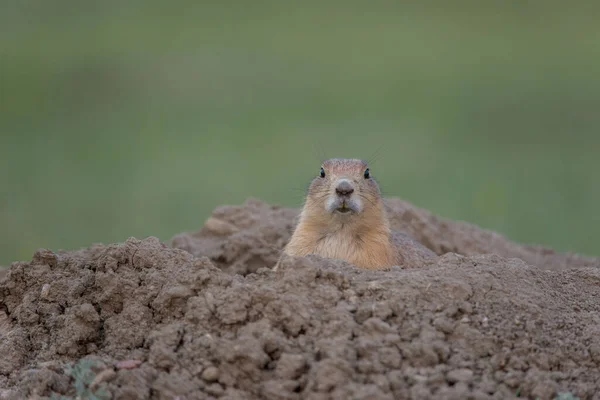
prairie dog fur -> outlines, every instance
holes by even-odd
[[[313,179],[309,187],[299,221],[290,240],[284,249],[283,253],[292,256],[303,256],[314,254],[329,258],[341,259],[364,269],[384,269],[396,265],[403,265],[406,260],[400,247],[404,245],[410,246],[413,241],[404,235],[392,231],[388,220],[379,186],[372,176],[366,162],[358,159],[329,159],[323,163],[318,175]],[[426,258],[435,254],[414,241],[419,248],[407,249],[414,255],[416,249]]]

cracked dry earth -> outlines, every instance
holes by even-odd
[[[50,398],[54,395],[76,397],[74,380],[65,367],[85,358],[96,362],[94,388],[103,388],[112,399],[504,399],[509,398],[552,399],[565,392],[583,399],[600,399],[600,267],[598,259],[556,253],[540,247],[522,246],[474,226],[442,219],[398,199],[387,200],[393,227],[409,234],[441,256],[419,268],[395,267],[387,271],[362,271],[341,261],[311,257],[286,259],[278,271],[270,271],[290,235],[299,210],[280,208],[253,199],[241,206],[218,207],[199,232],[182,234],[165,243],[150,238],[68,252],[37,251],[30,262],[14,262],[0,285],[0,358],[0,399]]]

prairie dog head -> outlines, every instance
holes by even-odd
[[[305,213],[315,217],[347,223],[380,214],[383,210],[379,186],[372,176],[369,168],[366,162],[356,159],[329,159],[323,163],[317,175],[312,181],[309,187],[305,205]]]
[[[396,253],[390,242],[390,226],[385,214],[385,209],[379,186],[373,178],[366,162],[355,159],[330,159],[324,162],[309,187],[305,202],[296,228],[284,250],[285,254],[293,256],[303,256],[311,254],[317,254],[323,257],[345,260],[362,268],[376,269],[396,263]]]

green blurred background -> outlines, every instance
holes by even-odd
[[[328,1],[276,2],[156,1],[1,1],[0,24],[0,265],[30,258],[35,248],[70,249],[152,235],[167,241],[178,232],[198,230],[211,211],[220,204],[239,204],[251,196],[288,206],[301,206],[303,188],[319,170],[321,157],[368,157],[381,149],[372,170],[387,196],[399,196],[444,217],[465,220],[502,233],[514,240],[600,256],[600,156],[600,38],[599,7],[590,2],[456,2]]]

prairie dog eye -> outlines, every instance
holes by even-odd
[[[367,168],[364,173],[364,177],[365,179],[369,179],[370,177],[370,172],[369,168]]]
[[[320,172],[320,177],[323,178],[326,176],[325,171],[323,167],[321,167]]]

